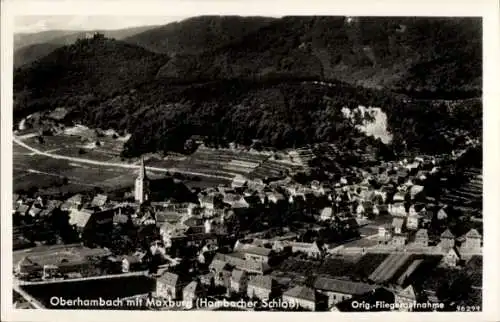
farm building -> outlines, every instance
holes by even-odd
[[[248,298],[257,298],[261,300],[269,300],[274,290],[275,282],[271,276],[267,275],[258,275],[250,278],[248,282],[247,293]]]
[[[440,239],[440,243],[439,245],[442,250],[446,252],[447,251],[455,246],[455,237],[448,228],[441,234]]]
[[[202,284],[197,282],[198,281],[193,281],[191,282],[185,286],[182,292],[182,298],[185,303],[189,306],[194,304],[197,298],[203,297],[205,293],[205,289]]]
[[[414,245],[416,246],[427,247],[429,244],[429,239],[427,229],[421,229],[417,231],[415,235]]]
[[[170,272],[165,272],[164,274],[157,278],[156,283],[156,296],[161,297],[168,299],[180,299],[182,290],[182,285],[180,279],[178,275]]]
[[[230,287],[232,292],[240,294],[246,294],[247,292],[248,277],[246,272],[242,270],[236,269],[234,269],[231,273]]]
[[[413,305],[417,300],[417,295],[413,286],[409,285],[409,286],[395,293],[395,303],[399,304],[400,311],[405,311],[410,310],[410,305]]]
[[[328,296],[328,307],[329,307],[340,302],[351,298],[356,295],[364,294],[371,291],[376,287],[365,283],[336,279],[325,277],[318,277],[314,283],[314,289]]]
[[[297,304],[301,307],[309,310],[314,311],[316,307],[316,294],[314,290],[305,286],[296,286],[283,293],[282,300],[289,303],[292,305],[297,305]]]

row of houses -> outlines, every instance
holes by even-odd
[[[428,229],[422,228],[415,232],[402,232],[400,222],[395,225],[393,220],[392,230],[391,227],[379,226],[377,237],[380,244],[388,244],[403,248],[418,248],[425,249],[431,247],[429,239]],[[440,235],[439,243],[435,247],[438,251],[445,252],[457,246],[456,241],[460,242],[459,252],[466,254],[480,254],[482,250],[482,237],[476,229],[471,229],[464,235],[456,238],[448,228]]]

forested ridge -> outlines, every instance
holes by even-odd
[[[414,98],[444,98],[459,99],[479,96],[481,85],[481,48],[478,36],[478,20],[422,19],[398,18],[391,19],[359,18],[347,25],[344,17],[287,17],[266,22],[263,26],[219,46],[212,41],[208,47],[198,52],[165,53],[153,52],[130,43],[105,38],[101,35],[59,48],[45,57],[14,71],[15,120],[32,113],[66,106],[70,111],[67,121],[81,122],[92,127],[111,128],[133,135],[126,145],[125,157],[152,151],[183,151],[185,141],[193,135],[204,135],[212,142],[223,144],[231,141],[247,144],[259,138],[264,145],[279,148],[295,147],[318,142],[348,143],[352,137],[362,137],[361,133],[341,113],[342,107],[379,106],[387,113],[389,129],[395,137],[391,148],[432,152],[446,152],[454,145],[446,136],[449,131],[460,129],[476,134],[481,131],[481,101],[464,101],[451,109],[444,103],[419,100]],[[317,80],[328,82],[332,87],[312,83]],[[350,78],[359,74],[359,83]],[[384,77],[389,70],[391,77]]]

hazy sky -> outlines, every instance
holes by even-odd
[[[15,17],[14,22],[15,33],[31,33],[49,30],[91,30],[118,29],[137,26],[152,25],[160,25],[185,19],[186,17],[147,16],[100,16],[96,15],[90,16],[60,16],[54,15],[52,16],[19,16]]]

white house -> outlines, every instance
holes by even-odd
[[[402,202],[398,202],[398,203],[388,205],[388,212],[393,216],[397,216],[401,217],[406,216],[406,210],[404,205]]]
[[[458,253],[455,249],[456,248],[450,248],[449,250],[444,257],[443,256],[442,263],[443,265],[448,267],[452,267],[452,268],[457,266],[458,262],[460,259],[460,257]]]
[[[320,220],[325,221],[331,220],[333,217],[333,211],[332,207],[325,207],[321,212],[320,216]]]

